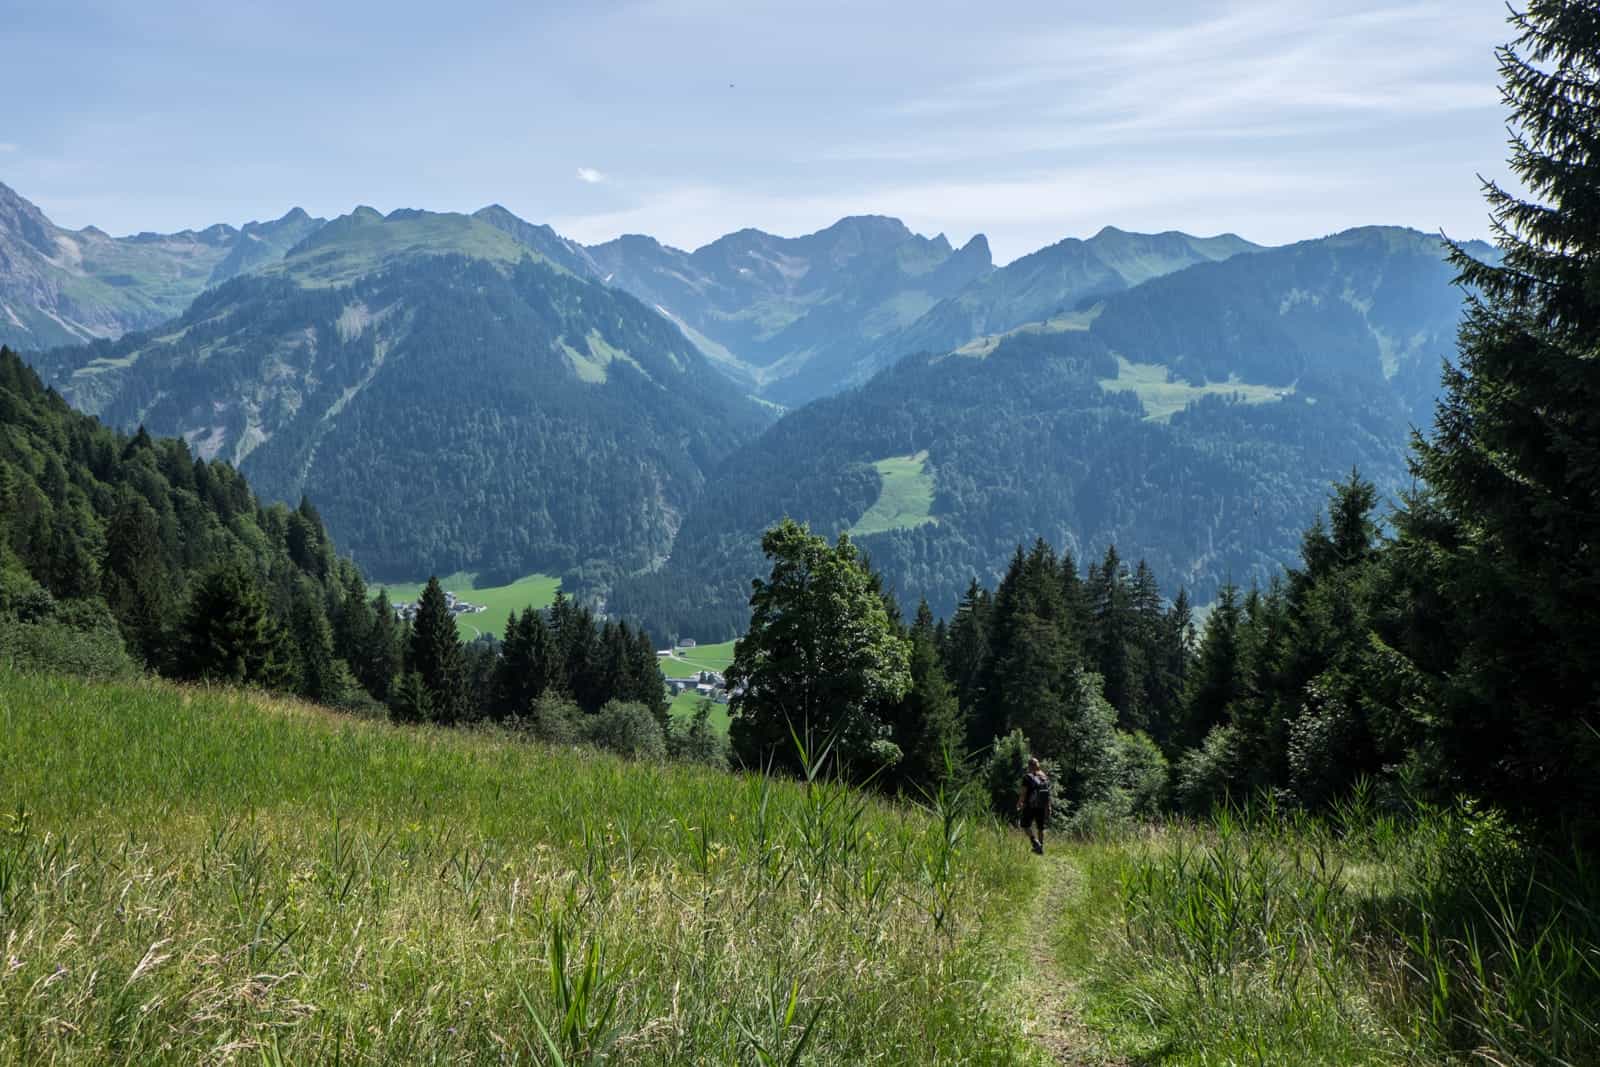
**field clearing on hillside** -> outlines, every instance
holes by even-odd
[[[524,607],[545,608],[552,603],[560,586],[560,578],[538,574],[529,575],[507,585],[483,588],[477,588],[474,574],[460,572],[440,579],[443,589],[470,603],[486,605],[488,611],[457,617],[458,628],[464,639],[470,640],[483,633],[502,636],[508,613],[521,611]],[[387,585],[390,601],[415,601],[420,595],[426,582]]]
[[[731,640],[726,642],[675,649],[673,656],[660,663],[664,673],[674,676],[691,671],[713,671],[722,674],[732,662],[735,642]]]
[[[962,823],[959,835],[914,809],[889,806],[830,783],[795,784],[546,748],[493,735],[393,727],[255,695],[138,683],[110,686],[0,672],[0,982],[0,1062],[270,1062],[732,1063],[899,1064],[914,1049],[921,1063],[1043,1063],[1023,1036],[1016,995],[1022,967],[1004,946],[1038,874],[991,822]]]
[[[1118,375],[1114,378],[1099,379],[1098,384],[1107,392],[1129,391],[1136,394],[1144,408],[1146,421],[1165,422],[1188,405],[1206,395],[1230,396],[1240,403],[1259,404],[1279,401],[1295,393],[1295,387],[1266,386],[1241,382],[1231,376],[1228,382],[1195,386],[1183,381],[1168,381],[1168,368],[1163,365],[1133,363],[1118,355]]]
[[[685,692],[677,695],[672,701],[669,707],[669,713],[676,720],[687,722],[694,717],[703,698],[694,692]],[[730,724],[729,705],[713,702],[709,718],[710,724],[725,737],[728,733]]]
[[[874,464],[879,473],[882,484],[878,498],[848,532],[853,538],[896,529],[907,529],[938,522],[930,513],[934,496],[933,477],[925,470],[928,453],[924,450],[913,455],[881,459]]]

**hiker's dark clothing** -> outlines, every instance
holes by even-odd
[[[1036,825],[1042,832],[1048,823],[1050,811],[1050,788],[1049,779],[1042,774],[1035,774],[1030,772],[1023,775],[1023,803],[1021,825],[1026,830],[1031,825]]]

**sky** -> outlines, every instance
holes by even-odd
[[[1142,231],[1230,232],[1273,245],[1380,222],[1474,238],[1488,232],[1478,176],[1505,179],[1506,132],[1493,49],[1509,37],[1502,0],[1373,3],[1362,0],[1176,0],[949,2],[943,0],[538,2],[503,0],[0,0],[0,47],[6,102],[0,105],[0,178],[70,229],[92,224],[117,235],[273,218],[296,206],[329,217],[362,205],[469,211],[494,202],[588,243],[637,232],[689,249],[744,226],[795,236],[851,214],[888,214],[958,245],[983,232],[1001,263],[1068,236],[1087,236],[1107,225]]]

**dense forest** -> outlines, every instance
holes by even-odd
[[[663,683],[653,647],[641,632],[560,598],[548,615],[530,610],[508,621],[504,639],[462,643],[437,581],[428,583],[413,624],[399,620],[385,593],[370,591],[357,567],[337,554],[315,507],[303,498],[297,508],[260,502],[240,474],[223,461],[200,459],[179,439],[120,434],[73,410],[12,352],[0,348],[0,663],[114,678],[147,669],[175,678],[251,685],[362,713],[446,724],[482,720],[524,723],[545,735],[661,750],[667,727]]]
[[[1072,329],[1017,331],[987,345],[905,359],[862,387],[791,413],[716,470],[705,502],[685,518],[666,568],[617,583],[608,602],[611,609],[645,621],[660,633],[721,640],[744,629],[749,582],[762,568],[755,547],[763,529],[788,516],[830,537],[854,526],[883,487],[876,461],[926,452],[925,474],[932,498],[926,521],[860,536],[861,547],[902,599],[926,597],[937,614],[948,614],[971,579],[997,580],[1015,543],[1041,536],[1081,557],[1107,544],[1134,546],[1162,578],[1167,596],[1185,585],[1198,603],[1210,603],[1224,583],[1266,583],[1293,559],[1300,531],[1320,505],[1328,485],[1357,465],[1389,498],[1406,484],[1404,442],[1433,399],[1462,305],[1439,241],[1409,231],[1372,229],[1192,267],[1109,297]],[[1130,360],[1151,370],[1142,383],[1127,380]],[[1472,253],[1494,260],[1480,244]]]

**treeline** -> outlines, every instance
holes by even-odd
[[[548,615],[530,610],[509,621],[504,641],[461,642],[437,581],[430,581],[414,626],[398,619],[385,591],[370,592],[356,566],[337,555],[316,509],[304,498],[297,508],[259,502],[242,476],[226,463],[196,458],[182,439],[120,434],[69,408],[15,353],[0,348],[0,664],[113,678],[149,670],[169,677],[254,686],[334,706],[414,722],[461,723],[480,720],[538,723],[547,735],[601,741],[641,730],[657,749],[665,743],[666,711],[662,677],[649,639],[625,623],[602,620],[562,596]],[[624,709],[603,738],[584,719],[613,705]]]
[[[1060,822],[1084,828],[1170,810],[1198,814],[1265,795],[1294,807],[1321,810],[1356,793],[1404,807],[1471,796],[1513,814],[1520,823],[1582,838],[1594,834],[1594,698],[1582,689],[1587,637],[1600,641],[1593,618],[1565,617],[1572,634],[1556,636],[1545,617],[1517,616],[1518,603],[1440,579],[1455,562],[1442,542],[1439,493],[1420,493],[1395,515],[1396,534],[1384,535],[1376,519],[1377,489],[1355,472],[1333,488],[1326,513],[1303,534],[1299,565],[1264,587],[1225,585],[1198,633],[1186,593],[1164,600],[1157,575],[1143,560],[1130,567],[1113,547],[1085,568],[1043,540],[1016,549],[1002,579],[992,591],[973,581],[950,619],[937,621],[924,601],[908,625],[881,580],[848,537],[833,544],[789,521],[774,527],[763,541],[773,572],[755,586],[750,634],[740,642],[727,676],[736,689],[731,737],[735,756],[747,765],[803,770],[795,735],[821,740],[856,779],[918,796],[960,781],[978,781],[1002,814],[1012,810],[1024,757],[1039,754],[1055,777]]]

